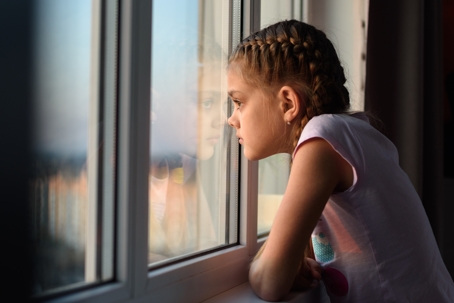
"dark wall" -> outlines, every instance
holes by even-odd
[[[451,137],[447,139],[446,125],[448,112],[444,95],[445,84],[443,64],[447,59],[443,57],[443,15],[446,11],[446,4],[452,5],[453,0],[369,0],[369,11],[368,42],[367,48],[365,108],[377,115],[384,123],[387,135],[396,146],[399,152],[400,164],[409,177],[421,198],[442,255],[453,277],[454,276],[453,259],[454,223],[452,205],[454,200],[452,190],[445,181],[446,168],[454,153],[445,151],[448,142],[453,142]],[[448,34],[448,39],[452,41],[453,34]],[[448,50],[451,57],[454,51]]]
[[[452,223],[454,212],[454,38],[454,0],[443,0],[442,24],[443,36],[443,102],[444,160],[445,209],[444,210],[443,227],[444,235],[442,244],[443,250],[442,250],[446,264],[451,273],[451,276],[454,276],[454,227]]]
[[[2,277],[0,296],[0,302],[23,302],[27,296],[32,274],[28,243],[28,194],[29,146],[30,138],[29,125],[30,95],[31,85],[30,81],[31,69],[31,19],[32,6],[30,1],[0,1],[0,97],[0,195],[0,241],[1,245],[0,270]]]

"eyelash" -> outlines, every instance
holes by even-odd
[[[203,101],[201,105],[202,105],[202,107],[206,109],[210,109],[213,105],[214,101],[212,99],[208,99],[204,101]]]
[[[232,98],[232,102],[236,105],[237,108],[235,109],[239,110],[241,107],[243,103],[242,102],[238,100],[233,100]]]

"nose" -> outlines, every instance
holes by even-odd
[[[232,127],[236,129],[239,128],[239,124],[238,121],[235,116],[235,110],[230,117],[229,117],[227,121],[228,121],[228,124]]]

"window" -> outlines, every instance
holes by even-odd
[[[151,266],[157,266],[165,262],[237,242],[238,211],[237,204],[238,182],[229,178],[228,173],[237,174],[238,160],[238,148],[226,121],[231,106],[227,102],[225,83],[225,70],[229,44],[229,1],[224,0],[212,1],[158,1],[153,2],[152,14],[151,107],[149,195],[149,261]],[[164,31],[163,24],[172,24]]]
[[[101,93],[100,89],[99,68],[112,69],[113,62],[108,63],[109,56],[115,56],[114,52],[106,51],[104,61],[100,61],[101,42],[100,37],[101,7],[99,1],[65,1],[47,0],[36,3],[34,14],[35,20],[33,45],[34,53],[32,137],[33,174],[30,184],[31,199],[30,203],[34,262],[33,295],[40,296],[73,289],[92,283],[113,279],[113,211],[115,142],[114,131],[116,106],[114,80],[105,77],[103,85],[106,89]],[[107,32],[115,33],[115,23],[111,23]],[[113,1],[103,9],[113,10],[115,5]],[[109,38],[105,46],[116,43]]]
[[[301,18],[303,1],[217,0],[131,1],[89,0],[66,1],[64,5],[57,0],[43,0],[33,6],[36,23],[34,38],[34,143],[34,177],[30,183],[36,272],[33,295],[37,302],[55,298],[65,302],[201,302],[247,281],[248,265],[268,232],[285,188],[289,172],[289,156],[279,155],[257,162],[247,161],[226,121],[232,109],[227,100],[225,82],[225,66],[228,53],[244,36],[280,19]]]

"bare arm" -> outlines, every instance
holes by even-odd
[[[351,185],[353,178],[351,167],[325,140],[316,138],[306,142],[300,147],[295,156],[287,188],[281,204],[276,215],[266,246],[259,257],[253,261],[249,274],[249,281],[256,294],[265,300],[273,301],[278,300],[288,293],[298,276],[305,248],[312,232],[331,194],[337,190],[345,190]]]

